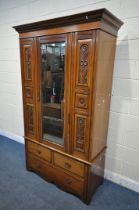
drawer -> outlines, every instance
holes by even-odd
[[[54,169],[55,171],[55,176],[54,181],[59,187],[65,191],[72,193],[81,197],[83,196],[84,184],[84,180],[80,180],[78,177],[76,178],[68,174],[62,170],[58,168]]]
[[[82,177],[84,177],[84,164],[75,160],[72,159],[64,156],[58,153],[54,153],[54,164],[73,173]]]
[[[28,152],[29,152],[43,159],[44,160],[49,161],[47,162],[51,162],[52,156],[51,151],[50,150],[39,145],[31,142],[29,140],[27,144]]]
[[[79,177],[74,176],[74,177],[68,174],[61,169],[60,168],[52,167],[49,165],[48,165],[40,159],[35,156],[31,154],[29,154],[28,157],[28,164],[29,168],[43,177],[47,180],[56,184],[57,186],[65,191],[72,193],[81,197],[83,196],[84,184],[84,180],[77,178]]]
[[[53,171],[52,167],[48,165],[40,159],[35,156],[31,154],[28,154],[28,164],[29,168],[30,168],[35,171],[39,173],[40,175],[44,175],[46,177],[51,177],[53,175]]]

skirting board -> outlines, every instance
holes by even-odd
[[[113,172],[106,169],[105,170],[105,179],[109,180],[120,185],[129,189],[135,191],[139,193],[139,182],[137,182],[133,180],[126,177],[122,176],[119,174]],[[6,137],[12,139],[10,140],[14,140],[20,143],[24,144],[24,138],[20,136],[14,134],[10,132],[2,130],[1,128],[0,131],[0,135],[2,135]]]
[[[106,169],[105,168],[105,173],[104,178],[120,185],[124,187],[139,193],[139,182],[133,180],[127,177],[123,176],[122,176],[119,174],[113,172]]]
[[[8,131],[7,131],[0,129],[0,135],[4,136],[12,140],[14,140],[20,143],[24,144],[24,138],[20,136],[14,134]]]

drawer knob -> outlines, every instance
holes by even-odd
[[[65,179],[65,184],[69,184],[68,185],[72,184],[72,180],[70,179]]]
[[[65,168],[69,169],[70,167],[71,169],[71,164],[70,164],[66,162],[65,161],[65,165],[64,163]]]
[[[40,154],[43,152],[41,150],[37,150],[37,153]]]

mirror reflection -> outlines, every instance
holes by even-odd
[[[63,141],[64,119],[64,74],[65,52],[65,42],[55,42],[53,43],[41,44],[41,66],[42,72],[41,70],[42,86],[42,136],[43,140],[46,140],[51,141],[57,144],[63,145]]]

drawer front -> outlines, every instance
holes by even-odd
[[[30,168],[42,175],[43,175],[50,178],[51,177],[53,177],[53,171],[52,167],[49,166],[35,156],[31,154],[28,154],[28,162],[29,168]]]
[[[77,195],[81,197],[83,196],[83,192],[84,182],[83,180],[79,180],[79,179],[72,176],[71,176],[63,171],[57,168],[58,169],[54,169],[55,171],[55,175],[54,182],[64,190],[68,192],[70,192]]]
[[[67,170],[73,173],[82,177],[84,177],[84,164],[75,160],[72,159],[64,156],[58,153],[54,153],[54,164]]]
[[[27,144],[28,149],[28,153],[29,152],[43,159],[43,160],[47,160],[45,161],[51,162],[52,156],[51,151],[50,150],[39,145],[31,142],[29,140]]]
[[[81,197],[83,196],[84,188],[83,190],[84,184],[84,180],[81,180],[77,177],[78,178],[71,176],[59,168],[53,167],[52,167],[49,165],[48,165],[35,156],[31,154],[29,154],[28,157],[28,164],[29,168],[42,176],[47,180],[51,182],[53,182],[58,186],[65,191],[72,193]]]

